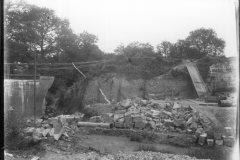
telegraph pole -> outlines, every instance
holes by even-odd
[[[34,124],[36,127],[36,117],[35,113],[36,103],[36,52],[35,50],[34,57]]]

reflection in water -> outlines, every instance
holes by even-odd
[[[134,142],[129,140],[129,138],[125,137],[115,137],[111,136],[95,135],[88,135],[88,139],[87,140],[82,142],[82,144],[86,146],[90,146],[95,148],[99,150],[103,153],[106,152],[115,152],[115,153],[120,151],[123,152],[129,152],[134,150],[137,146],[142,144],[146,144],[147,143]],[[156,145],[157,149],[160,150],[170,151],[170,153],[183,155],[188,153],[189,149],[190,148],[185,148],[168,145],[162,144],[153,144]]]

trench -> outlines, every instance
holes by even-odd
[[[112,153],[118,153],[119,151],[124,152],[129,152],[134,151],[134,149],[140,145],[152,145],[156,146],[157,150],[162,151],[166,151],[172,154],[185,155],[186,155],[190,152],[188,151],[194,151],[194,148],[188,148],[180,147],[164,144],[155,144],[157,143],[152,144],[139,142],[134,142],[129,140],[129,138],[125,137],[106,136],[104,135],[88,135],[88,138],[84,140],[81,144],[85,146],[90,146],[100,150],[101,153],[109,152]]]

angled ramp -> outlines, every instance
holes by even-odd
[[[188,65],[186,66],[189,73],[195,89],[199,98],[203,97],[203,96],[207,95],[207,89],[205,84],[196,66],[190,65]]]

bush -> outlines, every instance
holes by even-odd
[[[145,144],[141,144],[137,146],[134,150],[135,151],[145,151],[158,152],[158,150],[156,146],[154,145]]]
[[[24,149],[21,147],[26,146],[22,143],[24,140],[24,130],[23,130],[26,126],[26,125],[23,120],[24,119],[20,117],[21,114],[22,113],[17,110],[12,109],[12,107],[10,107],[10,108],[7,112],[5,116],[5,132],[4,130],[5,145],[4,143],[5,148],[12,150],[19,149]]]
[[[140,135],[136,133],[132,133],[130,136],[130,141],[142,142],[143,141],[143,137]]]
[[[97,116],[99,115],[97,111],[93,108],[87,107],[88,108],[84,108],[82,111],[84,114],[83,120],[89,120],[90,117]]]

